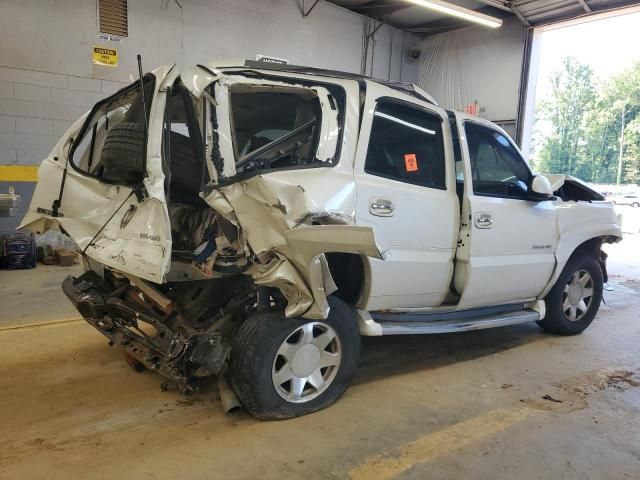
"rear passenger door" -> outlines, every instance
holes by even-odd
[[[371,286],[364,307],[369,310],[436,306],[441,304],[448,293],[453,271],[453,259],[459,224],[459,206],[455,190],[450,134],[445,111],[431,104],[417,100],[372,82],[368,82],[361,129],[355,162],[355,172],[357,189],[356,220],[359,225],[372,226],[386,260],[370,259],[371,271]]]

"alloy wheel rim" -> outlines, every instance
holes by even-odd
[[[593,280],[589,272],[581,268],[573,274],[565,286],[563,293],[563,301],[562,308],[565,316],[568,320],[573,322],[578,321],[584,317],[590,306],[593,298],[594,290]]]
[[[290,403],[304,403],[312,400],[320,395],[331,385],[338,371],[342,356],[342,347],[336,331],[330,326],[322,322],[310,322],[299,327],[286,338],[279,347],[273,363],[272,372],[272,379],[274,387],[279,396]]]

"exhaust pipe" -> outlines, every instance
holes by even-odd
[[[220,398],[225,414],[228,414],[232,411],[242,408],[242,406],[238,398],[227,380],[225,373],[220,373],[217,380]]]

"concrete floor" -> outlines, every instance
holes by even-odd
[[[52,288],[44,309],[38,306],[37,293],[66,272],[31,273],[32,282],[6,288],[10,272],[0,273],[0,300],[12,310],[0,314],[0,479],[110,478],[153,479],[389,478],[558,479],[640,479],[640,254],[640,236],[628,235],[623,243],[610,248],[611,291],[605,292],[606,303],[593,325],[581,336],[563,338],[546,335],[534,324],[471,333],[418,337],[364,338],[360,370],[354,384],[332,408],[303,418],[279,422],[258,422],[241,411],[226,417],[214,392],[187,398],[160,389],[161,378],[149,372],[135,374],[128,368],[118,350],[108,348],[103,337],[79,320],[28,326],[22,312],[36,321],[67,319],[76,315],[65,307],[65,299]]]

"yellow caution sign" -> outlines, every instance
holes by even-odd
[[[93,46],[92,54],[93,64],[112,67],[118,67],[118,54],[116,49],[110,48],[106,48],[97,46]]]

